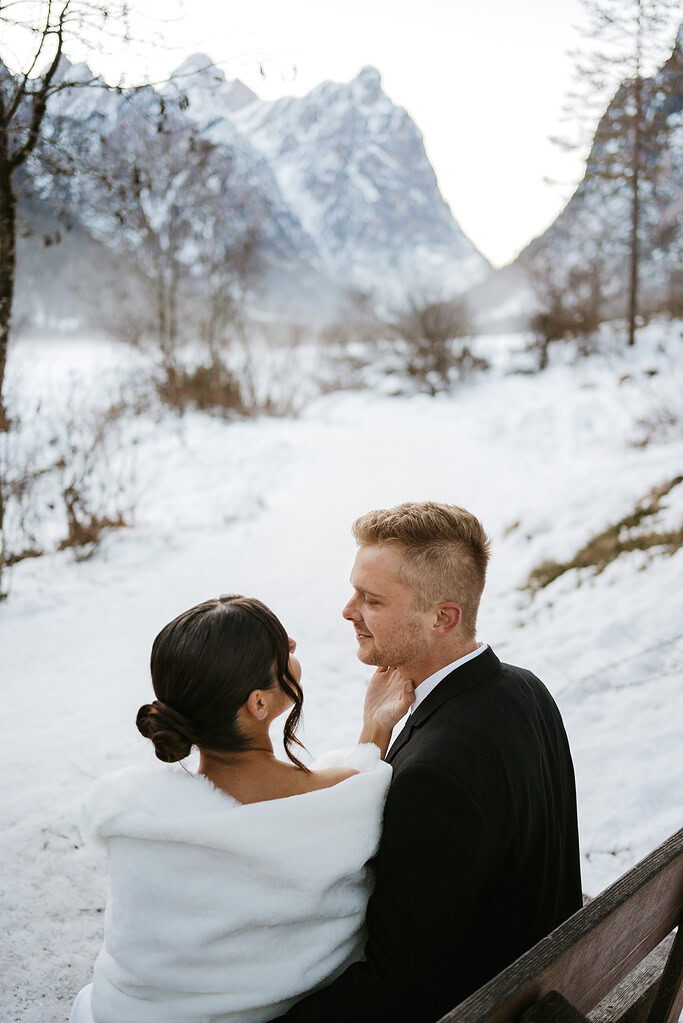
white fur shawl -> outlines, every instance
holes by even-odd
[[[350,766],[362,772],[330,788],[278,800],[241,805],[204,779],[169,765],[126,769],[96,782],[85,806],[85,831],[108,845],[110,888],[105,918],[105,940],[94,969],[94,981],[78,995],[70,1023],[257,1023],[279,1016],[301,995],[334,976],[362,954],[364,915],[371,882],[366,863],[377,851],[383,807],[392,771],[372,745],[326,754],[313,767]]]

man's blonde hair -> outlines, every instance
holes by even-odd
[[[460,506],[432,502],[407,502],[388,509],[373,510],[358,518],[353,524],[353,534],[359,546],[379,546],[391,542],[402,547],[402,577],[414,589],[416,606],[423,611],[437,603],[451,601],[459,605],[462,612],[462,629],[468,636],[475,637],[478,608],[485,583],[487,566],[490,555],[490,541],[478,519]]]

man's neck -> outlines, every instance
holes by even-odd
[[[443,668],[476,650],[481,644],[473,638],[447,650],[439,649],[430,653],[430,655],[415,662],[400,666],[401,674],[406,678],[411,680],[417,686]]]

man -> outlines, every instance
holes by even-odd
[[[412,702],[407,722],[386,755],[394,770],[376,865],[376,886],[368,907],[366,961],[352,965],[334,982],[296,1004],[283,1019],[295,1021],[406,1021],[434,1023],[582,906],[574,775],[568,743],[558,709],[544,685],[529,671],[501,663],[489,646],[476,642],[476,620],[489,557],[489,542],[479,521],[461,507],[427,502],[371,512],[353,524],[358,550],[351,577],[354,592],[342,614],[355,627],[360,661],[380,667],[369,687],[362,741],[373,741],[386,752],[394,722]]]

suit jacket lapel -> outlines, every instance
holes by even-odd
[[[402,731],[390,748],[386,758],[388,763],[392,763],[395,756],[405,746],[416,729],[422,726],[434,712],[446,702],[482,682],[500,667],[500,661],[490,647],[481,654],[457,668],[444,678],[409,717]]]
[[[408,741],[412,733],[413,727],[413,715],[409,715],[406,723],[394,742],[391,745],[386,757],[386,762],[391,763],[396,754]]]

